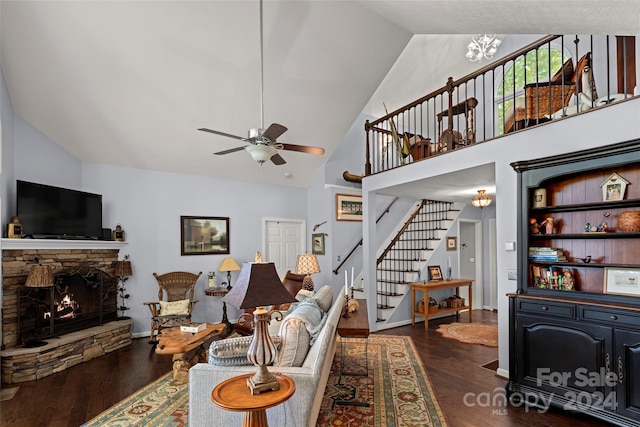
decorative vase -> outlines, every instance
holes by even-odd
[[[617,227],[619,231],[634,232],[640,231],[640,211],[623,211],[618,218]]]
[[[542,188],[537,188],[539,189],[534,190],[533,197],[533,207],[536,208],[541,208],[546,207],[547,203],[546,200],[547,192],[546,194],[546,189]]]

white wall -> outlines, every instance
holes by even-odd
[[[125,229],[128,246],[120,252],[130,254],[134,273],[127,283],[128,291],[132,294],[127,304],[132,307],[129,314],[134,320],[134,332],[149,331],[149,313],[143,302],[157,300],[157,285],[152,274],[180,270],[204,273],[197,283],[196,296],[200,301],[195,307],[193,318],[198,321],[220,321],[222,312],[220,298],[204,296],[207,271],[215,271],[224,257],[231,256],[239,263],[253,261],[255,254],[262,246],[262,221],[263,217],[295,219],[305,219],[307,215],[306,190],[267,185],[254,184],[203,177],[134,169],[96,164],[84,164],[82,172],[82,190],[104,194],[103,222],[106,227],[113,228],[119,223]],[[180,256],[180,215],[230,217],[230,255],[204,255]],[[235,319],[238,313],[236,309],[228,306],[230,319]],[[217,273],[217,284],[227,279],[225,274]],[[238,278],[236,271],[232,276],[232,284]]]
[[[505,252],[503,242],[517,241],[517,220],[516,216],[517,196],[517,175],[510,165],[511,162],[560,154],[640,138],[640,99],[633,99],[598,110],[593,110],[565,120],[557,120],[546,125],[493,140],[447,154],[446,159],[436,158],[423,161],[367,178],[362,185],[366,212],[373,213],[371,204],[376,192],[392,186],[425,178],[432,177],[483,164],[495,164],[496,186],[497,253],[500,369],[504,372],[508,369],[508,300],[505,295],[516,290],[516,282],[507,280],[507,269],[517,269],[517,252]],[[369,219],[365,219],[364,230],[364,269],[368,277],[375,277],[375,249],[376,232]],[[372,299],[368,299],[370,307],[376,302]],[[370,319],[371,324],[375,325],[374,319]]]

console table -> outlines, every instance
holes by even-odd
[[[357,311],[349,313],[350,317],[346,317],[342,316],[339,321],[337,328],[337,332],[341,339],[341,363],[342,367],[340,375],[359,376],[367,376],[367,393],[368,391],[368,378],[369,374],[368,359],[368,337],[370,333],[368,318],[367,303],[366,299],[357,299],[359,306]],[[345,370],[345,349],[344,338],[352,338],[365,339],[365,362],[366,370],[364,373],[356,372],[350,372]],[[369,407],[369,402],[337,401],[338,404],[357,406]]]
[[[229,291],[226,287],[214,287],[205,289],[205,295],[209,296],[222,297],[226,296]],[[222,300],[223,308],[222,323],[226,324],[226,330],[227,334],[230,334],[233,326],[229,320],[228,321],[226,302]]]
[[[469,322],[472,323],[472,286],[473,280],[467,279],[450,279],[450,280],[415,282],[410,283],[411,291],[411,301],[412,325],[415,325],[415,317],[420,316],[424,317],[424,324],[426,330],[428,327],[428,318],[436,314],[457,313],[464,310],[469,310]],[[439,308],[438,312],[431,315],[428,312],[429,292],[434,290],[455,288],[456,296],[459,296],[459,288],[468,286],[468,305],[460,307],[444,308]],[[424,299],[425,303],[424,312],[417,311],[416,304],[416,291],[422,291],[424,294]]]

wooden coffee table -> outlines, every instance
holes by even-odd
[[[158,337],[158,344],[155,350],[156,354],[169,354],[173,355],[173,373],[174,383],[181,384],[188,382],[188,371],[191,366],[199,361],[206,361],[206,346],[217,336],[222,337],[222,332],[226,330],[226,325],[223,323],[215,324],[207,323],[206,329],[197,333],[181,332],[179,326],[171,328],[163,329],[161,334]]]

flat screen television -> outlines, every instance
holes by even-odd
[[[94,239],[100,239],[102,235],[102,195],[95,194],[24,181],[17,180],[17,214],[22,225],[22,233],[28,237],[39,238]]]

